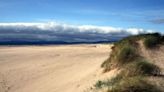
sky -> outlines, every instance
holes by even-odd
[[[85,26],[82,31],[88,32],[103,33],[105,32],[109,34],[110,33],[114,31],[119,35],[124,32],[130,34],[135,34],[145,32],[145,31],[150,32],[155,31],[159,32],[164,33],[164,0],[0,0],[0,29],[9,28],[20,31],[21,30],[30,29],[34,26],[38,28],[38,26],[40,26],[49,27],[45,29],[50,31],[50,29],[56,31],[56,25],[61,26],[59,27],[65,28],[65,25],[69,26],[69,28],[74,28],[79,30],[76,31],[82,30],[78,27],[83,27]],[[64,31],[65,33],[71,30],[69,29]],[[38,29],[43,30],[42,27]],[[70,31],[74,32],[74,30]]]

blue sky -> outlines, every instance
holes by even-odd
[[[164,0],[0,0],[0,22],[3,23],[25,22],[49,22],[51,21],[60,22],[77,25],[86,25],[105,26],[109,26],[123,28],[138,28],[149,29],[161,32],[164,32]]]

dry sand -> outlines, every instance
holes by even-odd
[[[82,92],[91,86],[98,80],[107,78],[107,76],[111,76],[111,75],[115,74],[115,70],[112,71],[106,74],[102,74],[102,72],[100,68],[101,63],[106,59],[107,59],[111,50],[111,45],[105,45],[97,44],[95,45],[71,45],[49,46],[26,46],[4,47],[0,47],[0,92]]]

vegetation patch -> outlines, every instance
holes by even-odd
[[[114,85],[115,85],[121,81],[122,80],[122,76],[121,75],[117,75],[117,76],[112,78],[109,80],[110,79],[102,81],[99,80],[94,86],[96,89],[100,89],[104,87],[109,87],[109,88],[113,86]]]
[[[138,75],[145,76],[155,76],[160,75],[160,68],[157,66],[151,63],[150,63],[143,59],[139,59],[135,61],[131,63],[130,63],[124,67],[124,68],[121,73],[125,76],[130,76],[128,77],[136,76],[140,76]]]
[[[135,48],[132,48],[134,47],[127,45],[129,46],[124,46],[124,47],[120,49],[119,53],[118,53],[116,58],[118,59],[116,61],[118,62],[115,62],[121,65],[126,64],[124,63],[128,63],[132,61],[137,57],[137,52],[136,54]]]
[[[103,72],[107,72],[107,71],[111,70],[112,67],[111,58],[108,58],[108,59],[104,61],[101,65],[102,68],[104,69]]]
[[[124,45],[126,46],[122,46],[122,48],[120,50],[116,51],[111,54],[110,58],[109,58],[103,63],[102,63],[101,67],[105,68],[104,69],[104,72],[106,72],[112,69],[112,68],[119,67],[123,66],[123,65],[133,61],[135,58],[138,58],[138,56],[136,52],[136,49],[133,47],[129,45]]]
[[[160,39],[162,38],[154,36],[150,36],[150,37],[145,38],[144,43],[145,47],[148,48],[153,48],[157,46],[160,42]]]
[[[161,89],[160,91],[156,85],[154,85],[148,81],[145,77],[141,76],[129,77],[125,77],[119,74],[119,75],[115,77],[110,80],[100,81],[97,82],[94,86],[97,91],[100,92],[97,90],[107,89],[105,92],[162,92]],[[95,90],[93,91],[96,92]]]
[[[119,81],[119,84],[118,82],[115,86],[114,84],[111,88],[109,88],[107,92],[162,92],[159,90],[158,89],[155,85],[151,84],[144,78],[140,76],[135,76],[137,77],[128,77],[123,79]]]
[[[109,58],[105,61],[102,63],[101,67],[104,68],[104,72],[106,72],[114,68],[119,67],[129,62],[133,62],[135,60],[139,57],[139,53],[137,52],[138,48],[138,46],[137,41],[142,40],[143,40],[144,43],[143,43],[146,48],[151,48],[155,47],[159,44],[162,44],[164,41],[164,37],[162,36],[158,33],[154,33],[150,34],[141,34],[143,35],[130,36],[119,41],[113,44],[115,45],[112,47],[112,51]]]

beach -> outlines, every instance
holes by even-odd
[[[83,92],[92,86],[93,86],[94,83],[100,79],[104,79],[110,76],[115,72],[113,71],[112,71],[106,74],[102,74],[101,64],[108,58],[111,51],[111,46],[113,45],[105,44],[81,44],[77,45],[61,45],[39,46],[1,46],[0,49],[0,92]]]

